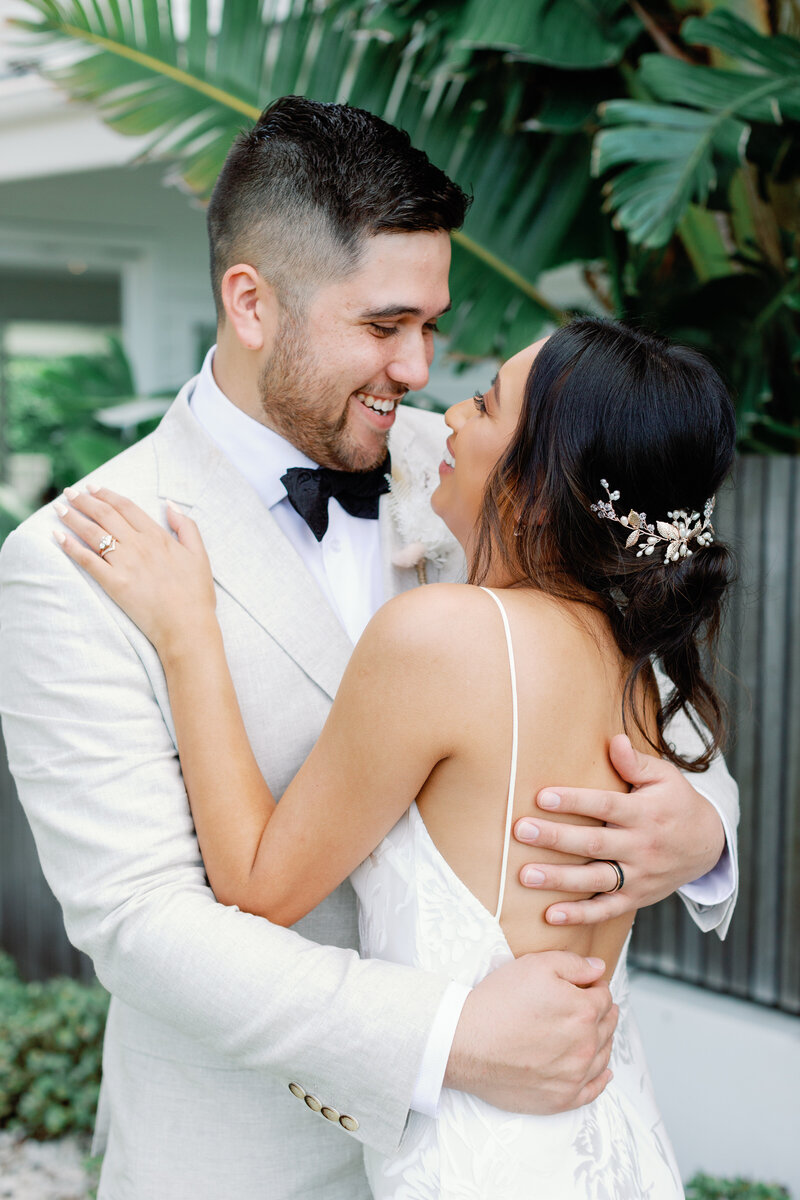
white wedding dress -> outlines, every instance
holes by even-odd
[[[467,1093],[444,1089],[436,1121],[412,1111],[401,1150],[387,1158],[365,1147],[366,1172],[376,1200],[681,1200],[684,1195],[673,1153],[656,1106],[640,1040],[630,1009],[625,944],[610,985],[620,1013],[610,1064],[615,1077],[596,1101],[579,1109],[551,1116],[525,1116],[506,1113]],[[516,685],[511,637],[505,610],[497,595],[489,593],[499,606],[505,628],[511,673],[514,727],[504,855],[497,913],[487,910],[452,870],[431,840],[415,802],[351,879],[359,900],[361,953],[447,975],[471,987],[513,956],[500,924],[514,797],[517,752]]]

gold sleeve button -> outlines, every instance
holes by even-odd
[[[294,1096],[300,1099],[305,1099],[305,1089],[295,1082],[291,1082],[288,1086]]]
[[[315,1096],[311,1094],[306,1094],[304,1098],[307,1106],[314,1112],[320,1112],[323,1106],[320,1100]]]
[[[327,1106],[323,1106],[321,1110],[323,1117],[332,1122],[339,1122],[340,1118],[339,1112],[334,1108]]]
[[[339,1125],[349,1132],[354,1132],[359,1129],[359,1124],[358,1120],[348,1115],[343,1115],[339,1117]]]

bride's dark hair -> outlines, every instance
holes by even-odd
[[[658,543],[652,556],[640,556],[624,545],[630,529],[595,515],[590,505],[606,498],[601,479],[620,494],[616,513],[643,512],[651,525],[678,509],[700,512],[731,470],[735,445],[735,415],[728,392],[714,368],[697,352],[616,322],[579,317],[549,337],[535,358],[527,380],[519,422],[512,441],[488,481],[471,560],[470,583],[482,582],[496,555],[512,582],[535,587],[552,596],[591,604],[606,614],[620,650],[631,664],[622,702],[625,725],[630,717],[657,752],[684,768],[706,770],[722,739],[724,709],[704,669],[701,646],[713,652],[720,624],[722,598],[734,574],[730,552],[717,540],[674,562],[664,563],[664,543]],[[653,660],[659,661],[675,688],[657,712],[657,736],[649,736],[640,704],[634,703],[639,679],[647,679]],[[689,761],[664,739],[665,724],[681,709],[699,717],[708,732],[702,753]]]

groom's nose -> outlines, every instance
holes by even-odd
[[[433,355],[433,348],[420,332],[403,337],[398,346],[396,355],[387,367],[387,372],[390,378],[397,383],[405,384],[409,391],[418,391],[426,386],[429,378],[429,370]]]

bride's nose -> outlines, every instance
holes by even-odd
[[[444,419],[449,428],[455,432],[461,428],[469,415],[469,409],[473,402],[469,400],[465,400],[451,406],[446,412]]]

